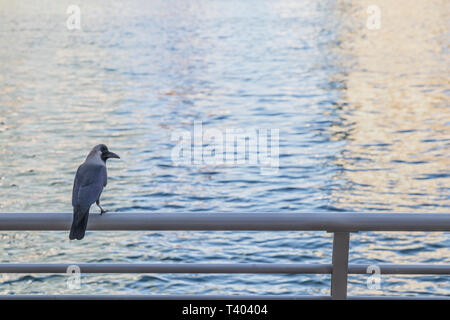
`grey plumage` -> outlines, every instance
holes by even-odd
[[[104,187],[107,185],[107,179],[106,160],[110,158],[119,158],[119,156],[109,151],[105,145],[101,144],[94,147],[91,151],[83,164],[79,167],[75,176],[72,195],[73,216],[73,220],[69,236],[71,240],[75,239],[80,240],[84,237],[87,225],[90,207],[95,201],[101,210],[101,214],[105,212],[100,205],[100,197]]]

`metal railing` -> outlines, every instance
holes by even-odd
[[[347,299],[347,274],[366,274],[369,265],[348,265],[350,237],[350,233],[367,231],[432,232],[450,232],[450,214],[360,213],[110,213],[105,215],[91,214],[88,225],[88,230],[120,230],[147,231],[177,230],[228,231],[232,230],[253,231],[323,231],[333,233],[332,264],[164,264],[76,264],[83,273],[229,273],[304,274],[331,274],[331,296],[261,295],[244,296],[240,295],[229,296],[215,295],[57,295],[1,295],[0,299],[177,299]],[[72,214],[66,213],[0,213],[0,231],[61,231],[70,229]],[[450,265],[428,265],[380,264],[380,274],[409,274],[450,275]],[[66,273],[68,267],[75,264],[0,264],[0,273]],[[399,296],[357,296],[349,298],[363,299],[382,298],[418,298]],[[432,298],[450,298],[450,297],[430,297]]]

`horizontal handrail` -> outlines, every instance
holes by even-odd
[[[341,232],[376,231],[450,231],[450,214],[384,213],[249,213],[155,213],[107,213],[103,215],[91,214],[88,224],[88,230],[183,230],[210,230],[281,231],[318,231]],[[0,213],[0,230],[33,231],[60,231],[69,229],[72,221],[72,213]]]
[[[0,273],[66,273],[69,267],[75,266],[79,267],[81,273],[218,273],[224,273],[231,274],[235,273],[268,274],[332,274],[332,264],[273,264],[267,263],[213,264],[182,263],[174,264],[99,264],[92,263],[86,264],[68,264],[0,264]],[[376,264],[380,269],[380,274],[395,274],[450,275],[450,265],[441,265],[419,264],[413,265],[391,264]],[[367,274],[369,264],[348,264],[348,274]]]

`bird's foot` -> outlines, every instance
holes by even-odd
[[[100,215],[102,215],[107,212],[109,211],[107,210],[101,209]]]

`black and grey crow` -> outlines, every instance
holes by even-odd
[[[73,220],[69,236],[70,240],[76,239],[79,240],[83,239],[87,226],[90,207],[95,202],[100,209],[102,214],[106,212],[100,205],[100,196],[107,183],[107,179],[106,160],[110,158],[121,158],[116,154],[109,151],[106,145],[100,144],[93,148],[82,165],[78,169],[75,177],[72,196],[73,216]]]

